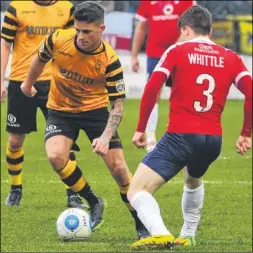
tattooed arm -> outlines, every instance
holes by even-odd
[[[105,129],[101,136],[93,141],[92,145],[94,148],[94,152],[100,155],[105,155],[108,151],[109,147],[109,143],[112,137],[116,132],[123,116],[124,110],[124,98],[119,98],[112,102],[111,101],[112,108],[110,112],[107,124]]]
[[[120,98],[115,101],[112,101],[111,104],[112,109],[111,110],[108,120],[107,125],[102,135],[101,136],[104,140],[108,141],[108,145],[112,137],[116,132],[123,116],[124,108],[124,99]]]

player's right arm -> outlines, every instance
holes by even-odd
[[[53,49],[54,45],[53,40],[55,34],[59,32],[57,30],[55,33],[51,33],[47,38],[43,44],[42,44],[37,56],[34,57],[32,62],[29,68],[28,73],[26,80],[22,83],[21,87],[22,91],[26,96],[31,97],[35,95],[36,94],[36,90],[33,86],[34,84],[42,73],[45,66],[53,57]]]
[[[171,46],[163,55],[153,71],[149,80],[145,87],[142,97],[140,106],[139,119],[137,128],[134,136],[132,141],[135,146],[139,148],[144,148],[146,144],[144,136],[144,132],[145,132],[148,120],[156,102],[156,99],[164,83],[168,80],[176,65],[176,60],[177,58],[176,51],[177,53],[176,46]]]
[[[1,39],[1,103],[5,101],[4,100],[7,95],[5,83],[5,74],[8,63],[11,50],[11,48],[12,44],[7,42],[2,38]]]
[[[242,61],[240,57],[236,56],[236,60],[237,64],[235,64],[236,68],[234,75],[234,83],[237,88],[238,89],[243,93],[245,97],[244,108],[244,117],[243,126],[239,137],[236,143],[236,146],[237,152],[243,155],[250,149],[251,149],[252,143],[251,137],[252,135],[252,78],[250,74]]]
[[[147,1],[145,4],[145,1],[141,1],[140,5],[137,11],[136,17],[139,21],[136,27],[134,35],[132,44],[132,48],[131,55],[132,55],[131,59],[132,65],[132,69],[134,72],[138,72],[139,70],[139,64],[138,55],[144,42],[148,29],[148,21],[147,23],[148,14]]]
[[[7,94],[6,89],[5,83],[4,78],[5,80],[5,74],[9,59],[11,52],[12,43],[14,42],[16,35],[17,29],[18,31],[19,22],[17,16],[16,9],[13,5],[12,3],[11,3],[5,13],[5,14],[2,26],[1,35],[1,102],[3,102]]]

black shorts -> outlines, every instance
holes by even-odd
[[[23,82],[9,80],[8,89],[8,96],[7,123],[6,130],[11,133],[27,134],[33,131],[37,131],[36,116],[38,107],[40,108],[46,119],[48,112],[46,105],[47,103],[50,85],[50,81],[44,81],[36,82],[34,86],[38,91],[34,97],[30,98],[25,96],[22,92],[20,87]]]
[[[75,142],[79,134],[79,130],[83,130],[86,134],[90,141],[91,142],[96,138],[101,136],[107,124],[109,113],[107,108],[101,108],[96,110],[79,113],[75,113],[63,112],[58,111],[49,109],[48,114],[47,123],[45,133],[45,141],[50,138],[57,135],[62,135],[67,137],[71,139]],[[109,149],[122,148],[122,144],[119,136],[117,132],[112,138],[109,145]]]

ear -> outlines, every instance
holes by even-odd
[[[186,36],[188,36],[189,33],[188,28],[187,26],[183,27],[181,29],[181,35]]]
[[[100,27],[101,30],[104,31],[106,27],[103,23]]]
[[[191,27],[187,26],[185,28],[185,35],[188,36],[193,36],[191,35],[195,34]]]
[[[211,38],[213,30],[212,27],[211,29],[208,35],[209,35],[210,39]]]

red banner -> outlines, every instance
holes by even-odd
[[[114,49],[119,50],[125,50],[130,51],[131,49],[131,44],[132,38],[124,37],[119,35],[113,34],[105,34],[103,37],[103,39],[109,43]]]

